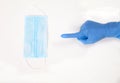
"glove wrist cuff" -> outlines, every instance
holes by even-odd
[[[119,35],[120,33],[120,22],[112,22],[105,24],[106,31],[105,29],[106,33],[106,37],[116,37],[118,33]]]

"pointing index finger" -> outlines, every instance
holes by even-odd
[[[62,34],[61,37],[64,38],[77,38],[79,34],[77,33],[69,33],[67,34]]]

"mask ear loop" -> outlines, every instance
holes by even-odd
[[[35,68],[29,63],[27,59],[24,59],[26,63],[31,69],[36,70],[41,70],[42,68]],[[47,61],[45,57],[44,60],[45,65],[46,65],[47,65]],[[44,68],[45,70],[46,66]]]
[[[42,69],[46,70],[47,60],[46,56],[45,55],[43,62],[44,60],[44,67],[42,67],[36,68],[31,65],[28,60],[30,59],[28,58],[29,59],[24,58],[24,59],[26,63],[31,69],[36,70],[41,70]],[[40,12],[43,14],[40,16],[46,16],[47,18],[47,16],[46,12],[41,9],[36,5],[31,5]],[[48,48],[48,29],[47,30],[46,34],[47,32],[47,49],[44,50],[47,50]],[[47,29],[49,27],[47,26]],[[48,55],[48,50],[47,53]],[[48,22],[47,23],[48,26]],[[36,57],[35,59],[37,59]],[[38,57],[38,59],[39,59],[39,58]],[[40,65],[39,64],[39,66],[40,66]]]
[[[47,16],[46,12],[44,11],[36,5],[33,5],[34,8],[38,9],[39,12],[43,13],[43,16]]]

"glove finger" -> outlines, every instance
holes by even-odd
[[[117,36],[115,37],[119,39],[120,39],[120,35],[119,35]]]
[[[81,35],[79,34],[81,33],[70,33],[66,34],[62,34],[61,37],[64,38],[76,38]]]
[[[86,44],[90,44],[93,43],[88,41],[88,40],[81,40],[82,43]]]
[[[83,43],[86,44],[92,44],[102,39],[103,38],[99,39],[93,39],[89,37],[90,38],[86,37],[82,37],[84,38],[79,39],[81,38],[78,39]]]
[[[83,43],[86,44],[90,43],[88,41],[88,37],[86,36],[82,36],[80,37],[76,38]]]
[[[84,44],[91,44],[95,42],[91,41],[88,39],[84,40],[86,39],[81,39],[80,41]]]

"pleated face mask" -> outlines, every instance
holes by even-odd
[[[45,16],[26,16],[25,19],[25,30],[24,45],[24,57],[27,58],[45,58],[47,55],[47,17]]]
[[[25,16],[24,37],[24,56],[26,60],[26,61],[31,68],[41,68],[41,64],[43,67],[45,64],[45,60],[47,56],[47,16],[41,15],[28,15],[26,16]]]

